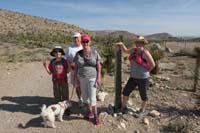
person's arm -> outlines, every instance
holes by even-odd
[[[99,86],[101,83],[101,65],[100,61],[97,61],[97,77],[96,81]]]
[[[74,70],[73,68],[74,72],[74,79],[73,80],[77,82],[79,85],[80,83],[78,77],[78,65],[77,67],[76,63],[74,63]],[[76,54],[73,61],[76,62],[77,60],[77,52]],[[74,81],[73,83],[75,83]]]
[[[144,57],[147,61],[149,64],[149,71],[150,71],[155,67],[155,63],[153,58],[149,51],[145,49],[144,52]]]
[[[65,54],[64,58],[67,60],[70,67],[69,71],[71,68],[73,70],[75,66],[75,65],[72,60],[72,57],[70,55],[70,47],[68,47],[65,52]]]
[[[51,74],[51,72],[49,68],[50,63],[49,66],[46,62],[45,60],[43,63],[43,65],[48,74]]]
[[[69,73],[70,71],[71,66],[70,65],[68,60],[66,60],[67,69],[66,72]]]
[[[122,50],[124,52],[128,54],[131,54],[132,53],[134,49],[133,48],[131,49],[127,49],[127,48],[124,44],[123,42],[119,42],[115,44],[120,47]]]

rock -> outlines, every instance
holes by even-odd
[[[97,95],[97,100],[98,100],[102,102],[104,102],[105,98],[108,94],[107,92],[99,92]]]
[[[125,130],[126,130],[126,124],[122,122],[120,122],[120,126]]]
[[[165,51],[168,53],[173,53],[173,50],[168,47],[165,47]]]
[[[146,117],[145,119],[144,117],[143,122],[145,125],[149,125],[149,121]]]
[[[141,131],[138,130],[134,131],[134,133],[141,133],[139,132]]]
[[[115,117],[116,119],[117,115],[116,112],[115,114],[114,112],[113,117]]]
[[[106,112],[101,112],[99,115],[100,118],[105,119],[108,115],[108,113]]]
[[[159,117],[161,115],[160,112],[156,111],[157,110],[152,110],[149,114],[150,116],[155,117]]]
[[[141,108],[137,107],[135,108],[136,112],[139,112],[141,110],[139,109]]]
[[[170,78],[168,77],[161,76],[159,75],[154,76],[158,79],[160,79],[162,81],[170,81]]]

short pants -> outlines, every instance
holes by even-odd
[[[136,86],[138,86],[141,99],[143,100],[141,101],[148,101],[147,92],[148,87],[149,89],[150,82],[149,84],[149,80],[148,78],[146,79],[138,79],[130,77],[123,91],[123,95],[125,96],[129,96],[132,91],[135,90]]]

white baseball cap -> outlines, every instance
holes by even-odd
[[[81,34],[77,32],[74,32],[73,37],[72,35],[73,38],[77,37],[81,37]]]

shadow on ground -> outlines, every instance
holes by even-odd
[[[40,113],[40,109],[42,106],[42,104],[50,105],[50,104],[54,103],[54,99],[52,98],[47,97],[33,96],[26,96],[14,97],[10,96],[6,96],[1,98],[1,101],[8,101],[12,103],[7,104],[9,103],[4,104],[0,104],[0,110],[9,111],[14,113],[15,112],[22,112],[32,114],[38,114]]]
[[[1,98],[1,101],[7,101],[10,103],[6,103],[0,104],[0,110],[12,112],[12,113],[17,112],[22,112],[38,116],[36,117],[31,119],[24,124],[20,123],[18,124],[18,128],[22,128],[23,129],[31,127],[39,127],[37,128],[43,127],[43,123],[42,125],[43,120],[42,119],[39,115],[41,112],[41,108],[43,104],[46,104],[48,106],[55,103],[54,98],[47,97],[33,96],[23,96],[15,97],[9,96],[5,96]],[[70,121],[73,120],[78,120],[76,119],[84,120],[82,119],[92,122],[93,122],[92,120],[88,120],[83,118],[83,114],[84,115],[85,115],[86,109],[84,108],[80,108],[78,107],[78,103],[75,101],[71,101],[72,107],[70,107],[71,116],[64,115],[64,120]],[[98,108],[98,112],[106,112],[108,108],[104,107],[100,107],[102,108]],[[82,116],[80,116],[81,114]]]

